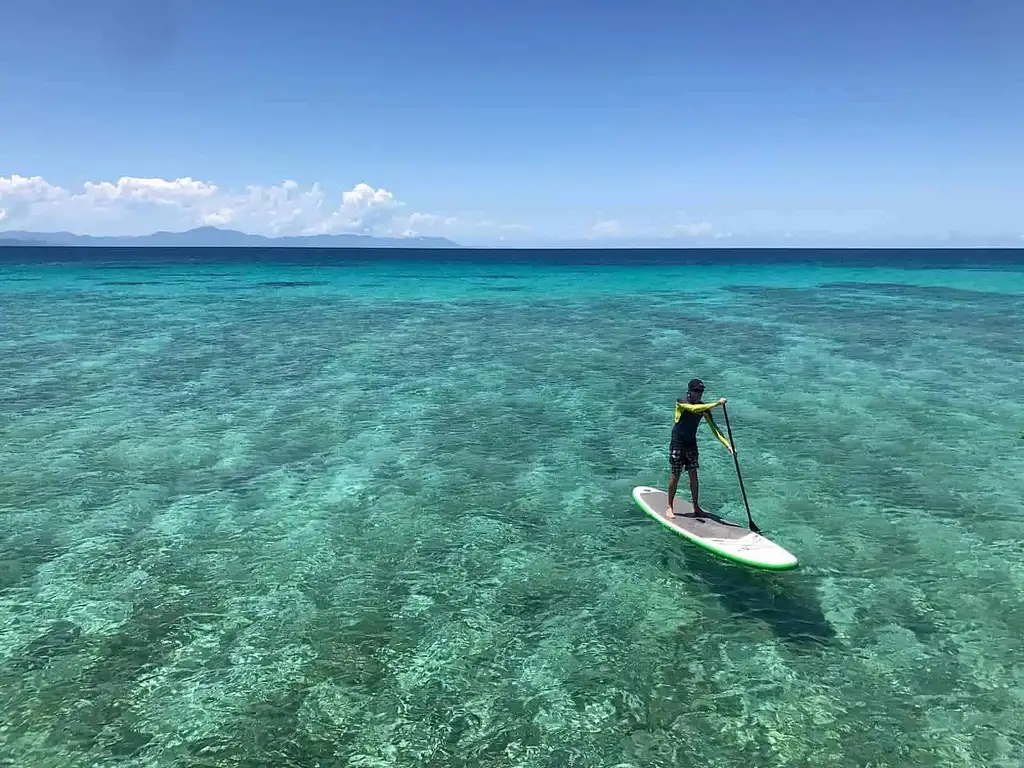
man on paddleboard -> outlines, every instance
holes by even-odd
[[[697,377],[688,382],[688,390],[685,398],[676,400],[675,421],[671,435],[669,455],[670,459],[670,480],[668,490],[667,518],[673,518],[673,503],[680,474],[684,470],[688,472],[693,507],[696,515],[706,514],[698,505],[698,452],[696,433],[702,419],[707,421],[712,432],[726,447],[732,455],[733,449],[728,440],[720,431],[712,418],[710,410],[726,403],[726,398],[720,398],[717,402],[709,403],[700,402],[705,388],[704,383]]]

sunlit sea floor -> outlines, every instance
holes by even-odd
[[[388,263],[348,266],[0,266],[0,766],[70,766],[602,766],[1021,766],[1024,752],[1024,271],[746,267],[535,267]],[[644,516],[629,496],[634,485],[666,486],[673,403],[693,375],[705,379],[708,399],[725,395],[751,514],[765,534],[800,557],[799,569],[779,575],[745,569],[703,552]],[[732,458],[701,428],[702,503],[742,523],[746,515]]]

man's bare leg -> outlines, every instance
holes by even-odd
[[[698,500],[699,490],[698,473],[696,469],[691,469],[689,472],[689,477],[692,503],[695,514],[700,515],[706,514],[703,509],[699,506]]]
[[[668,489],[668,502],[665,516],[670,519],[674,518],[673,507],[673,503],[676,492],[679,475],[677,474],[670,474],[670,479]]]

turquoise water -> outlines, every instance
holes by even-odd
[[[0,765],[49,766],[1019,766],[1024,760],[1024,508],[1024,258],[973,269],[959,263],[866,265],[810,264],[799,252],[763,263],[621,264],[540,255],[547,263],[418,260],[417,254],[355,261],[207,255],[191,263],[153,251],[132,258],[31,250],[0,260],[0,695]],[[634,485],[666,486],[673,403],[693,375],[705,379],[708,397],[726,396],[750,511],[764,533],[800,557],[801,568],[781,575],[752,571],[707,555],[646,518],[629,497]],[[701,432],[702,504],[739,521],[747,519],[731,456]]]

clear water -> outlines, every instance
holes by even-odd
[[[0,256],[0,766],[69,766],[1019,766],[1024,760],[1024,255],[896,253],[854,259],[795,252],[729,256],[673,254],[630,260],[622,254],[358,254],[10,249]],[[666,486],[673,402],[692,375],[705,379],[709,397],[726,396],[751,513],[764,533],[800,557],[800,569],[779,575],[745,569],[707,555],[646,518],[629,497],[633,485]],[[731,456],[702,432],[702,503],[741,522],[747,519]]]

